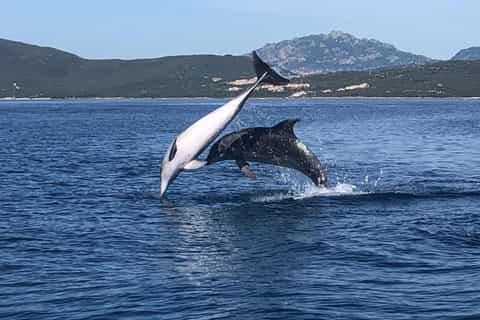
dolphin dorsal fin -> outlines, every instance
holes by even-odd
[[[272,128],[273,130],[282,131],[286,131],[294,135],[293,126],[301,119],[295,118],[293,119],[288,119],[281,122],[277,124]]]

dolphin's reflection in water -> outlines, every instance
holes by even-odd
[[[222,203],[217,205],[201,204],[196,203],[182,206],[169,206],[164,208],[175,231],[168,234],[176,234],[171,244],[175,247],[174,268],[179,275],[195,286],[201,286],[221,278],[224,284],[228,283],[233,286],[236,282],[252,283],[252,288],[256,281],[264,281],[268,283],[283,281],[292,277],[292,272],[303,268],[304,261],[309,261],[308,257],[299,257],[294,247],[314,240],[299,242],[298,239],[305,238],[304,225],[304,218],[313,212],[301,208],[290,199],[281,204],[274,204],[270,213],[261,209],[272,205],[265,203],[240,202]],[[239,195],[240,198],[251,199],[251,195]],[[274,269],[275,273],[270,272]]]

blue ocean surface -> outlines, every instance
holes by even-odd
[[[222,162],[196,171],[182,172],[168,191],[168,200],[159,199],[160,163],[170,142],[184,129],[205,114],[227,101],[222,99],[178,99],[130,100],[103,100],[0,101],[0,318],[14,319],[480,319],[480,99],[251,99],[225,133],[251,126],[269,126],[288,118],[301,118],[294,131],[326,166],[330,184],[329,191],[316,189],[309,180],[296,171],[251,162],[257,181],[244,177],[233,162]]]

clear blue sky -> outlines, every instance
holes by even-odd
[[[169,55],[199,53],[237,54],[244,53],[268,43],[309,34],[326,33],[332,30],[340,30],[364,38],[372,38],[391,43],[401,49],[441,59],[449,58],[459,49],[471,46],[480,46],[480,0],[404,0],[400,1],[374,0],[323,1],[319,0],[240,0],[234,1],[222,0],[139,0],[133,1],[115,0],[8,0],[0,4],[0,38],[4,38],[63,49],[87,58],[120,58],[153,57]]]

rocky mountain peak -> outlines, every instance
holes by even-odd
[[[350,71],[365,70],[415,64],[424,64],[433,60],[426,57],[398,50],[393,45],[373,39],[362,39],[341,31],[335,30],[325,34],[315,34],[282,41],[275,43],[270,43],[257,50],[262,57],[269,62],[281,68],[301,74],[321,73],[343,71]]]

